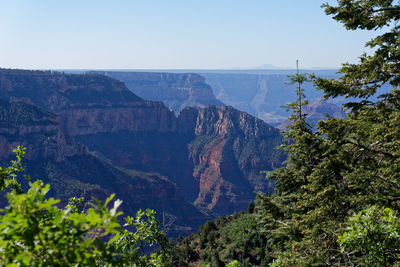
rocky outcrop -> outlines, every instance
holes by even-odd
[[[283,153],[275,149],[282,141],[278,130],[268,125],[259,119],[230,107],[208,107],[206,108],[187,108],[182,111],[174,123],[177,127],[169,132],[149,131],[132,131],[102,132],[75,136],[78,140],[86,145],[92,150],[97,151],[117,165],[126,168],[159,173],[168,177],[176,184],[186,199],[194,202],[198,207],[210,210],[217,214],[224,214],[246,208],[248,203],[255,197],[254,192],[270,190],[273,186],[259,172],[263,170],[271,170],[279,166],[284,159]]]
[[[322,98],[318,98],[317,100],[304,106],[302,112],[304,114],[306,114],[306,121],[314,127],[318,126],[318,121],[326,119],[326,115],[337,118],[346,118],[346,113],[336,105],[329,103],[325,102]],[[278,124],[276,127],[280,129],[283,129],[291,123],[291,120],[287,120],[282,123]]]
[[[34,160],[38,158],[51,158],[58,162],[64,160],[68,157],[79,155],[87,155],[88,151],[84,146],[76,143],[72,137],[65,134],[59,125],[60,117],[30,104],[20,101],[8,103],[9,102],[0,99],[0,158],[7,158],[11,155],[14,148],[19,145],[23,145],[27,150],[26,158],[30,160]]]
[[[71,135],[83,135],[102,132],[113,132],[125,130],[132,131],[153,131],[168,132],[176,129],[174,113],[170,111],[160,102],[146,101],[132,93],[122,82],[99,74],[86,74],[82,75],[35,71],[0,69],[0,99],[10,100],[15,99],[25,99],[38,106],[57,114],[61,117],[63,129]]]
[[[270,170],[279,167],[285,156],[279,151],[275,149],[282,141],[278,130],[268,125],[261,120],[231,107],[209,107],[197,110],[196,124],[194,130],[195,137],[188,145],[190,158],[194,166],[193,177],[199,181],[199,193],[195,203],[200,207],[205,207],[219,214],[225,214],[245,208],[249,202],[255,197],[254,192],[271,190],[274,186],[259,173],[263,170]],[[183,119],[185,115],[193,113],[188,109],[182,112],[178,119]]]
[[[106,72],[96,72],[119,80],[125,83],[126,85],[132,92],[145,99],[155,101],[161,101],[169,108],[173,110],[178,114],[182,109],[188,106],[197,107],[204,107],[210,105],[222,106],[224,104],[215,98],[212,88],[206,83],[204,77],[197,74],[191,73],[178,74],[174,73],[140,72],[122,72],[108,71]]]
[[[228,106],[218,107],[212,106],[214,107],[202,108],[197,110],[197,116],[196,125],[194,131],[196,135],[234,135],[258,137],[268,136],[272,133],[276,133],[276,129],[275,129],[261,120],[247,113],[239,111],[237,109]],[[182,114],[183,115],[178,118],[183,120],[186,114]]]
[[[159,102],[142,101],[116,106],[95,106],[97,107],[85,106],[75,107],[59,111],[63,118],[63,126],[69,134],[76,136],[107,132],[130,131],[135,132],[142,131],[146,132],[150,131],[165,132],[175,131],[176,127],[176,119],[173,113],[166,108]]]

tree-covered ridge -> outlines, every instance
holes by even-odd
[[[41,124],[45,125],[50,124],[57,124],[57,117],[56,115],[45,110],[30,104],[26,103],[22,101],[15,101],[11,102],[0,100],[0,127],[16,127],[24,125],[27,126],[35,124]]]
[[[102,75],[94,74],[67,74],[58,72],[44,71],[14,70],[12,69],[0,69],[0,99],[9,100],[23,98],[28,98],[37,105],[43,108],[49,109],[54,112],[60,111],[69,107],[91,102],[97,105],[117,105],[123,102],[140,102],[144,100],[130,92],[122,82]]]

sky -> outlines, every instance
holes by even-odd
[[[302,68],[337,68],[344,62],[356,62],[361,53],[367,51],[363,44],[377,33],[365,31],[348,31],[340,24],[325,14],[321,6],[325,1],[315,0],[137,0],[34,0],[0,0],[0,68],[42,69],[218,69],[255,68],[264,64],[270,64],[282,68],[293,68],[297,58]]]

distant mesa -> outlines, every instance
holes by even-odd
[[[280,67],[270,64],[265,64],[258,66],[253,69],[288,69],[286,68]]]

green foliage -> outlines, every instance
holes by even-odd
[[[213,244],[215,241],[215,232],[217,229],[217,227],[214,222],[210,221],[207,221],[205,224],[200,227],[200,248],[205,248],[206,244],[208,243]]]
[[[393,266],[400,259],[400,255],[398,250],[400,246],[400,218],[396,215],[392,209],[378,206],[371,206],[350,217],[349,220],[349,225],[342,235],[339,235],[338,240],[342,252],[348,254],[355,264],[359,265],[363,263],[369,266]]]
[[[238,261],[236,260],[230,262],[225,266],[230,267],[240,267],[240,265]]]
[[[251,201],[250,203],[249,201],[248,209],[248,213],[250,213],[250,214],[254,212],[255,205],[253,201]]]
[[[371,55],[363,54],[358,64],[345,63],[340,71],[344,75],[338,80],[328,80],[320,78],[315,79],[316,85],[324,91],[326,98],[342,95],[349,97],[360,97],[365,98],[375,93],[384,83],[388,83],[394,87],[400,86],[399,65],[399,58],[400,54],[399,41],[400,26],[398,22],[400,18],[400,4],[395,4],[389,0],[378,1],[374,0],[339,0],[337,6],[332,6],[324,3],[325,11],[328,15],[333,15],[334,19],[344,24],[347,29],[355,30],[359,29],[374,30],[381,29],[386,31],[365,44],[376,51]],[[352,102],[347,104],[347,106],[356,109],[366,103],[364,99],[361,104]]]
[[[138,211],[136,218],[126,217],[126,226],[131,226],[132,232],[120,225],[118,218],[122,213],[117,210],[123,201],[115,200],[111,209],[107,208],[114,197],[114,193],[103,203],[97,200],[89,203],[91,207],[86,210],[82,210],[83,198],[72,198],[67,206],[61,209],[57,205],[60,200],[45,197],[51,187],[38,180],[30,184],[30,189],[24,194],[16,179],[19,172],[23,170],[21,160],[25,150],[20,147],[15,150],[18,159],[11,162],[11,166],[2,169],[3,190],[8,187],[12,188],[11,192],[7,194],[9,205],[0,210],[0,265],[5,266],[158,266],[164,266],[169,244],[159,228],[159,222],[154,219],[154,211],[148,210],[146,212]],[[154,249],[154,253],[149,254],[144,250]]]
[[[296,114],[291,118],[295,120],[301,119],[299,120],[301,120],[305,118],[306,114],[303,114],[302,109],[302,107],[308,103],[307,101],[303,102],[303,100],[305,97],[304,93],[304,89],[302,88],[301,87],[304,82],[308,82],[311,80],[309,79],[308,79],[306,74],[299,73],[298,60],[296,60],[296,70],[297,70],[295,75],[289,75],[290,80],[287,84],[297,84],[296,92],[297,98],[296,102],[287,104],[285,108],[293,110]]]
[[[1,217],[0,232],[0,258],[3,265],[13,264],[27,266],[62,266],[79,264],[87,266],[94,266],[100,263],[113,264],[118,260],[112,245],[113,239],[108,242],[101,241],[102,237],[119,236],[119,225],[116,211],[119,201],[115,202],[113,209],[109,212],[106,206],[112,197],[108,199],[104,205],[97,203],[85,213],[72,212],[71,207],[61,211],[54,205],[59,202],[52,198],[46,199],[45,196],[49,189],[49,185],[45,186],[39,181],[35,181],[26,194],[18,194],[14,191],[7,195],[9,206],[0,211],[5,214]]]
[[[121,238],[118,239],[116,243],[116,247],[119,251],[123,251],[126,255],[125,258],[126,262],[133,262],[140,266],[161,266],[166,262],[167,256],[166,251],[169,250],[167,237],[162,232],[160,222],[155,219],[155,211],[148,209],[146,211],[138,210],[135,218],[129,217],[125,217],[126,224],[123,226],[129,226],[136,230],[133,232],[126,229],[123,229]],[[152,249],[160,247],[159,253],[152,253],[149,258],[144,249]]]
[[[23,170],[23,166],[21,160],[25,153],[25,149],[20,146],[17,147],[17,148],[12,151],[16,154],[16,160],[12,160],[10,166],[4,168],[0,167],[0,191],[4,191],[5,189],[10,188],[14,190],[18,193],[22,193],[21,185],[18,183],[17,178],[18,174]]]
[[[208,263],[211,266],[267,266],[270,261],[269,249],[267,247],[267,241],[259,223],[257,214],[255,214],[257,207],[254,207],[254,213],[243,213],[220,217],[215,222],[209,221],[199,229],[199,233],[185,238],[180,241],[175,248],[170,259],[170,266],[197,266],[201,263],[206,267]]]

